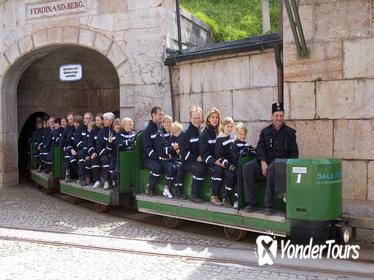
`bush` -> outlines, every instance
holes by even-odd
[[[248,37],[262,34],[261,4],[261,0],[181,0],[181,4],[182,8],[188,11],[204,22],[211,28],[214,41],[222,41],[242,39]],[[271,32],[277,32],[279,28],[279,0],[270,0]]]

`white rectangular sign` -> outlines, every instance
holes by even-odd
[[[305,167],[292,167],[292,173],[305,174],[307,173],[307,168]]]
[[[82,79],[82,65],[80,64],[67,64],[65,65],[61,65],[59,69],[59,75],[60,81],[78,81]]]
[[[48,1],[39,1],[34,3],[26,4],[26,18],[28,19],[45,17],[52,16],[56,16],[65,14],[78,13],[84,11],[86,8],[86,0],[65,0],[55,1],[52,0]]]

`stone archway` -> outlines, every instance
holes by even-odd
[[[7,48],[0,56],[0,101],[1,105],[0,126],[0,186],[13,185],[18,183],[18,158],[17,141],[18,137],[17,104],[17,85],[22,74],[33,62],[50,54],[62,47],[67,46],[75,46],[88,48],[100,53],[111,63],[117,72],[120,86],[120,92],[124,90],[125,86],[125,80],[131,77],[132,72],[129,68],[127,57],[118,44],[113,41],[110,37],[102,33],[84,28],[70,27],[53,27],[36,31],[27,36],[16,41]],[[120,104],[127,104],[124,108],[120,107],[122,115],[124,112],[132,116],[134,112],[134,105],[128,97],[126,100],[120,100]],[[126,97],[120,93],[121,99]]]

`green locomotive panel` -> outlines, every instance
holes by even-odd
[[[63,173],[63,153],[62,149],[58,146],[53,146],[53,163],[52,170],[53,178],[58,180],[58,179],[62,177]]]
[[[134,186],[134,152],[132,151],[120,151],[118,154],[119,172],[119,189],[120,193],[130,192],[132,189],[133,184]]]
[[[342,216],[342,172],[341,161],[337,159],[289,159],[286,166],[287,180],[287,217],[291,219],[322,221],[334,220]]]

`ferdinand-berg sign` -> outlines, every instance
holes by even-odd
[[[55,16],[81,12],[85,10],[87,5],[86,4],[86,0],[62,0],[58,1],[45,1],[41,2],[41,1],[34,3],[26,4],[26,15],[27,19],[37,18],[44,17]]]

